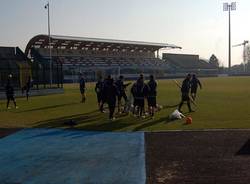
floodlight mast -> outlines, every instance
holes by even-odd
[[[53,83],[52,74],[52,60],[51,45],[51,40],[50,25],[50,7],[49,0],[45,6],[45,9],[47,9],[48,15],[48,30],[49,46],[49,50],[50,66],[50,86],[51,88]]]
[[[230,4],[228,3],[223,3],[223,9],[224,11],[228,11],[229,15],[229,43],[228,58],[228,62],[229,74],[231,71],[231,11],[237,10],[236,9],[236,2],[231,2]]]

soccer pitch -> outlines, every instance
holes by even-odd
[[[17,98],[17,102],[19,109],[6,110],[6,100],[0,100],[0,128],[51,128],[55,127],[60,128],[69,128],[65,123],[72,119],[77,122],[76,129],[99,131],[153,131],[176,130],[197,129],[250,128],[250,115],[249,111],[250,105],[250,77],[228,77],[224,78],[200,78],[203,85],[203,89],[198,91],[198,96],[196,102],[198,106],[193,108],[197,111],[193,113],[187,113],[187,108],[184,103],[183,112],[194,119],[191,125],[184,125],[185,120],[169,121],[168,116],[176,109],[180,99],[180,90],[172,80],[162,80],[158,81],[158,103],[164,107],[161,111],[157,112],[154,119],[145,118],[141,119],[136,118],[131,115],[118,117],[116,121],[108,121],[108,113],[101,114],[97,109],[96,95],[94,91],[94,83],[87,83],[87,100],[85,104],[80,103],[80,94],[78,84],[67,84],[64,86],[65,90],[65,94],[33,97],[27,102],[25,98]],[[182,80],[177,80],[181,83]]]

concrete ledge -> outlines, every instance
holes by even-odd
[[[30,96],[41,96],[45,95],[58,94],[62,94],[64,93],[64,89],[62,88],[55,88],[53,89],[41,89],[37,90],[35,89],[30,91]],[[25,92],[23,95],[21,90],[19,90],[19,91],[15,91],[15,97],[25,97]],[[5,92],[0,92],[0,99],[6,99],[6,95]]]

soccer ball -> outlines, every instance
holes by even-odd
[[[163,109],[163,106],[158,104],[156,105],[157,111],[159,111]]]
[[[9,74],[9,78],[12,78],[12,74]]]

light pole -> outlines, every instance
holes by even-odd
[[[229,15],[229,45],[228,58],[228,62],[229,74],[231,71],[231,11],[237,10],[236,9],[236,2],[232,2],[230,3],[223,3],[223,9],[224,11],[228,11]]]
[[[49,0],[45,6],[45,9],[49,10],[47,11],[48,13],[48,31],[49,45],[49,51],[50,65],[50,87],[52,87],[53,80],[52,77],[52,61],[51,46],[51,41],[50,26],[50,9]]]

